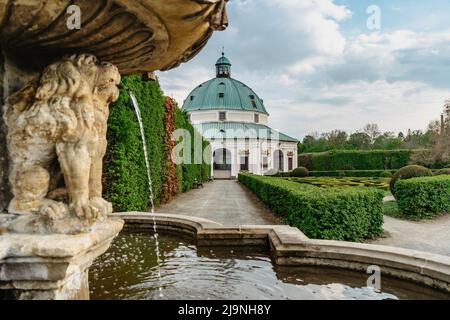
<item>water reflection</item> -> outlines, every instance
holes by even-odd
[[[97,260],[90,270],[91,299],[136,299],[140,300],[161,299],[157,288],[161,285],[164,299],[230,299],[243,300],[247,299],[268,300],[293,299],[297,300],[330,299],[425,299],[435,298],[448,299],[448,295],[423,287],[400,281],[383,279],[383,293],[378,293],[366,286],[367,275],[335,269],[311,268],[274,268],[271,259],[262,252],[253,252],[207,249],[198,250],[189,240],[165,235],[159,237],[161,254],[161,283],[159,283],[154,238],[148,234],[122,234],[116,239],[108,252]]]

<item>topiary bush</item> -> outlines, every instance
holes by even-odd
[[[305,184],[293,182],[278,178],[257,176],[249,174],[239,174],[239,181],[253,192],[270,208],[276,213],[284,216],[288,224],[298,228],[310,238],[351,241],[360,241],[377,237],[382,234],[383,216],[383,191],[371,188],[329,188],[325,189]]]
[[[395,197],[396,195],[396,187],[395,187],[398,180],[404,180],[413,178],[417,177],[421,177],[432,176],[433,174],[431,170],[425,167],[417,165],[411,165],[403,167],[399,170],[393,175],[390,184],[390,188],[391,192]]]
[[[449,175],[450,175],[450,168],[446,168],[448,169],[444,169],[438,170],[433,173],[435,175],[433,176]]]
[[[396,194],[398,206],[402,213],[406,216],[414,218],[426,218],[435,216],[441,214],[450,212],[450,177],[446,175],[439,176],[415,178],[405,180],[401,180],[396,183]]]
[[[379,177],[390,178],[394,175],[389,171],[384,171],[380,173]]]
[[[290,176],[295,177],[308,177],[309,175],[309,170],[307,168],[303,167],[298,167],[291,172]]]

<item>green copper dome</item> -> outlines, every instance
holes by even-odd
[[[221,55],[223,56],[219,58],[216,63],[216,66],[222,65],[226,65],[231,66],[231,63],[229,59],[223,55]]]
[[[263,100],[259,98],[257,94],[249,87],[240,81],[231,78],[231,63],[224,55],[216,62],[217,73],[216,78],[210,80],[198,86],[192,91],[184,102],[183,109],[188,112],[206,110],[225,110],[248,111],[268,114],[264,106]]]

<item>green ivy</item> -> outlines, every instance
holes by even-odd
[[[166,172],[168,147],[165,145],[164,108],[165,98],[157,81],[144,81],[139,75],[124,77],[121,85],[120,96],[117,102],[111,105],[108,129],[108,151],[105,157],[104,175],[105,197],[114,204],[115,212],[136,211],[147,211],[150,206],[150,202],[146,169],[139,126],[129,93],[131,91],[135,94],[141,110],[149,155],[155,204],[159,204]],[[194,185],[195,179],[202,181],[210,178],[202,175],[202,165],[182,165],[177,168],[178,181],[183,192],[190,190]],[[188,122],[185,114],[177,108],[176,127],[186,129],[193,132],[194,128]]]
[[[179,184],[179,189],[185,192],[195,187],[196,183],[206,181],[210,179],[211,168],[210,163],[205,163],[203,160],[203,164],[195,164],[195,137],[200,135],[190,123],[187,114],[180,109],[177,107],[175,117],[175,129],[184,129],[188,131],[191,138],[190,144],[191,146],[191,164],[185,164],[177,165],[177,173]],[[209,146],[209,142],[202,139],[202,151]],[[176,142],[180,143],[182,138]]]

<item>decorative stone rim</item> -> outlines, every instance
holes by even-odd
[[[204,219],[172,214],[153,214],[137,212],[129,213],[116,213],[112,215],[125,220],[126,228],[147,229],[152,229],[154,220],[156,221],[158,230],[178,232],[188,234],[195,239],[198,247],[235,246],[264,246],[269,248],[275,264],[279,266],[309,266],[332,267],[355,271],[366,272],[370,265],[380,266],[382,274],[402,280],[414,282],[450,293],[450,257],[395,247],[347,242],[309,239],[299,229],[284,225],[264,226],[259,225],[231,226],[224,226],[218,223]]]
[[[34,61],[30,65],[46,65],[65,54],[84,53],[95,54],[100,60],[114,63],[123,74],[147,73],[151,71],[172,69],[196,56],[204,47],[214,32],[224,30],[228,25],[226,10],[227,0],[166,0],[162,1],[148,0],[71,0],[53,1],[41,0],[25,1],[3,0],[0,4],[0,43],[3,49],[19,60],[25,62]],[[68,23],[69,14],[67,10],[71,6],[76,6],[79,10],[80,25],[75,28],[69,28]]]

